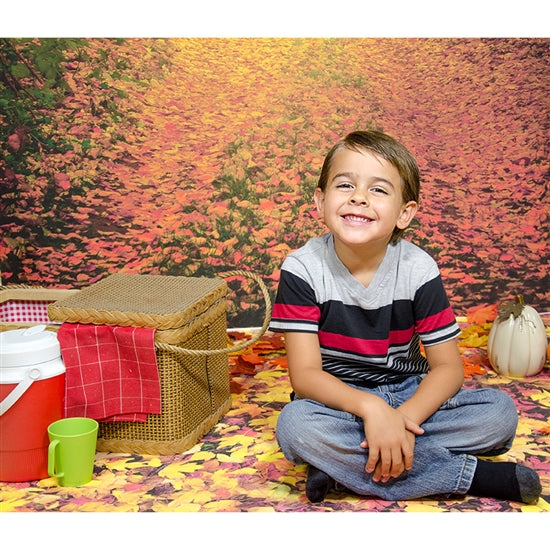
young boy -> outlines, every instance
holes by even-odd
[[[380,131],[353,132],[331,149],[324,162],[314,199],[319,215],[330,232],[309,241],[284,261],[270,329],[284,333],[290,380],[295,398],[282,409],[277,426],[277,440],[287,460],[309,464],[306,494],[311,502],[322,501],[330,489],[340,486],[355,493],[390,500],[414,499],[431,495],[475,495],[535,503],[541,492],[539,477],[532,469],[510,462],[489,462],[476,457],[502,454],[511,448],[517,425],[517,412],[511,397],[494,389],[462,390],[463,368],[456,341],[460,331],[449,304],[436,263],[424,251],[400,237],[417,212],[419,197],[419,171],[415,160],[400,143]],[[420,353],[421,342],[425,349],[425,357]]]

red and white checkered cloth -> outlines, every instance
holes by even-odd
[[[7,323],[36,323],[53,324],[48,315],[47,306],[53,301],[23,300],[10,300],[0,304],[0,321]]]
[[[116,327],[63,323],[57,332],[66,369],[65,417],[85,416],[101,421],[128,421],[145,422],[148,414],[161,414],[161,394],[154,342],[155,329],[128,327]]]

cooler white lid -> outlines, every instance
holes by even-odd
[[[2,368],[28,366],[42,363],[56,359],[61,357],[60,345],[57,336],[54,332],[45,330],[46,325],[38,325],[25,329],[17,329],[0,332],[0,365]]]

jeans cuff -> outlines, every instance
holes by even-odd
[[[464,495],[469,490],[473,480],[474,475],[477,465],[477,457],[470,455],[466,455],[465,458],[464,465],[459,478],[456,490],[456,494]]]

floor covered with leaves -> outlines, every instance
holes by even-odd
[[[83,487],[60,488],[54,478],[22,483],[0,483],[0,511],[7,512],[257,512],[325,512],[329,511],[462,512],[550,512],[550,421],[548,414],[550,403],[550,370],[547,364],[539,376],[523,379],[505,378],[494,372],[487,362],[486,345],[488,326],[464,321],[460,345],[463,356],[467,387],[490,386],[502,389],[515,399],[520,415],[520,421],[515,442],[509,454],[495,459],[521,462],[538,470],[544,491],[536,505],[469,497],[453,500],[382,501],[332,491],[324,502],[311,505],[305,495],[305,468],[286,461],[276,443],[275,430],[278,413],[289,399],[290,389],[285,357],[280,336],[268,332],[253,346],[241,354],[230,357],[232,408],[208,434],[186,453],[173,456],[146,456],[131,454],[97,453],[93,480]],[[234,331],[229,334],[237,340],[247,335]]]

